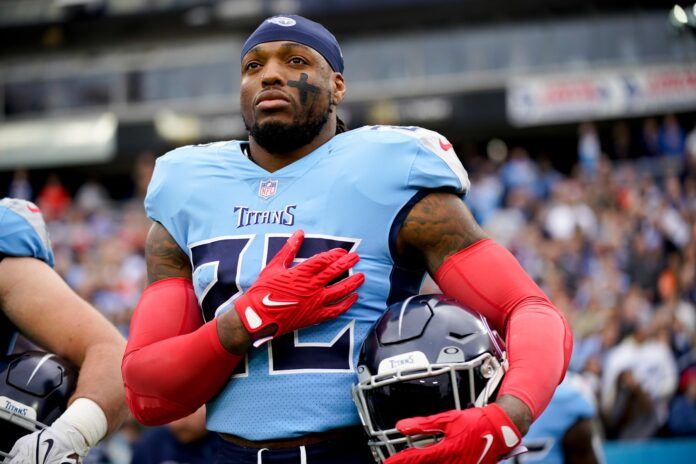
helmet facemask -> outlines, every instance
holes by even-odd
[[[19,438],[45,428],[61,415],[67,407],[67,403],[75,389],[77,381],[77,370],[68,362],[53,354],[36,351],[0,357],[0,459],[7,457],[14,444]]]
[[[9,399],[5,397],[0,397],[0,458],[10,458],[9,451],[17,440],[24,436],[47,427],[47,425],[26,416],[21,413],[16,411],[15,407],[17,403],[8,404]],[[34,410],[28,406],[22,405],[22,409]]]
[[[462,410],[467,408],[485,406],[497,391],[505,370],[505,361],[501,362],[488,352],[475,359],[462,363],[433,364],[420,368],[401,368],[392,373],[360,378],[362,365],[358,367],[359,383],[353,387],[353,397],[363,424],[370,438],[368,443],[379,462],[408,447],[425,447],[440,440],[441,434],[437,433],[411,436],[405,436],[394,427],[399,420],[419,416],[425,416],[454,409]]]
[[[413,417],[427,416],[455,409],[462,410],[474,407],[483,407],[495,398],[507,368],[507,363],[502,341],[496,332],[491,330],[484,318],[442,297],[430,295],[407,299],[401,307],[391,308],[375,326],[363,345],[357,370],[358,382],[353,388],[353,398],[363,425],[369,437],[368,443],[377,462],[382,462],[387,458],[409,447],[423,448],[438,442],[443,434],[437,431],[427,434],[405,436],[396,429],[396,423],[400,420]]]

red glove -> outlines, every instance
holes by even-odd
[[[346,311],[354,304],[358,297],[355,291],[364,281],[364,275],[360,272],[332,285],[326,286],[332,281],[347,271],[359,261],[358,254],[337,248],[318,254],[290,268],[293,261],[303,242],[304,233],[301,229],[291,236],[283,247],[262,271],[254,284],[240,297],[234,303],[236,311],[253,339],[258,339],[257,333],[272,324],[278,327],[272,336],[278,336],[334,318]]]
[[[444,437],[437,443],[424,448],[409,448],[387,459],[384,464],[492,464],[510,456],[510,452],[514,450],[516,455],[527,450],[523,448],[515,449],[521,442],[521,436],[505,412],[497,404],[490,404],[484,407],[461,410],[454,410],[426,417],[418,417],[401,420],[396,425],[397,429],[405,435],[443,433]]]

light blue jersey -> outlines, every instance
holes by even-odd
[[[0,201],[0,259],[5,256],[22,257],[33,257],[53,266],[54,258],[46,226],[39,210],[33,203],[24,200],[5,198]],[[16,329],[0,310],[0,354],[11,353],[17,333]]]
[[[41,260],[53,267],[54,263],[54,258],[48,234],[47,228],[40,211],[33,203],[18,199],[5,198],[0,201],[0,253],[8,256],[33,257]]]
[[[595,406],[588,401],[580,390],[568,377],[557,388],[548,407],[532,425],[522,442],[530,451],[517,457],[515,462],[528,463],[560,464],[564,463],[563,439],[568,430],[580,420],[590,419],[596,416]]]
[[[271,174],[245,156],[246,142],[233,141],[179,148],[159,158],[144,205],[150,218],[162,224],[192,260],[194,288],[206,321],[232,308],[232,301],[253,284],[261,270],[296,229],[304,229],[306,238],[298,255],[299,260],[338,246],[358,253],[362,259],[351,272],[363,272],[366,277],[355,306],[337,319],[280,337],[257,349],[252,349],[233,377],[207,409],[208,429],[256,440],[287,438],[361,423],[351,399],[351,386],[356,380],[354,368],[362,340],[369,329],[390,303],[417,292],[426,271],[398,265],[392,255],[400,225],[411,206],[429,190],[448,190],[463,196],[469,186],[468,176],[445,137],[434,132],[414,127],[368,126],[338,135],[310,154]]]

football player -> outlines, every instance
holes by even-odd
[[[118,367],[126,342],[114,327],[86,302],[73,292],[52,268],[54,259],[46,227],[39,209],[32,203],[22,200],[5,198],[0,201],[0,347],[3,355],[12,351],[18,331],[37,345],[81,368],[76,389],[70,400],[68,409],[48,427],[20,438],[13,446],[4,462],[14,464],[64,464],[77,463],[99,441],[110,431],[116,430],[127,414],[123,388]]]
[[[444,437],[436,446],[452,462],[490,464],[517,446],[533,419],[542,412],[567,368],[572,342],[567,322],[509,252],[487,237],[461,199],[469,187],[467,174],[446,137],[419,127],[370,126],[348,131],[335,113],[346,92],[343,57],[335,37],[320,24],[293,15],[267,18],[242,46],[240,104],[250,139],[178,148],[158,159],[144,204],[153,224],[146,242],[149,283],[136,309],[122,366],[128,404],[136,417],[145,424],[160,424],[188,414],[207,401],[207,428],[222,436],[218,462],[357,463],[372,462],[349,391],[355,380],[357,349],[369,328],[389,304],[416,293],[427,271],[445,294],[482,313],[507,342],[510,367],[495,403],[442,416],[405,420],[398,429],[410,435],[444,422]],[[432,462],[432,448],[407,450],[390,458],[389,464]]]

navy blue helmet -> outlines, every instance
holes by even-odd
[[[353,387],[354,400],[368,435],[375,460],[379,462],[409,446],[422,446],[437,440],[437,436],[406,437],[398,432],[395,426],[399,420],[411,417],[426,416],[450,410],[484,406],[496,395],[507,366],[504,343],[497,333],[491,330],[483,316],[442,295],[416,295],[402,302],[391,305],[367,335],[360,352],[357,371],[359,383]]]
[[[66,410],[68,401],[76,387],[78,372],[74,366],[54,354],[36,351],[0,357],[0,457],[6,457],[17,439],[48,426]]]

